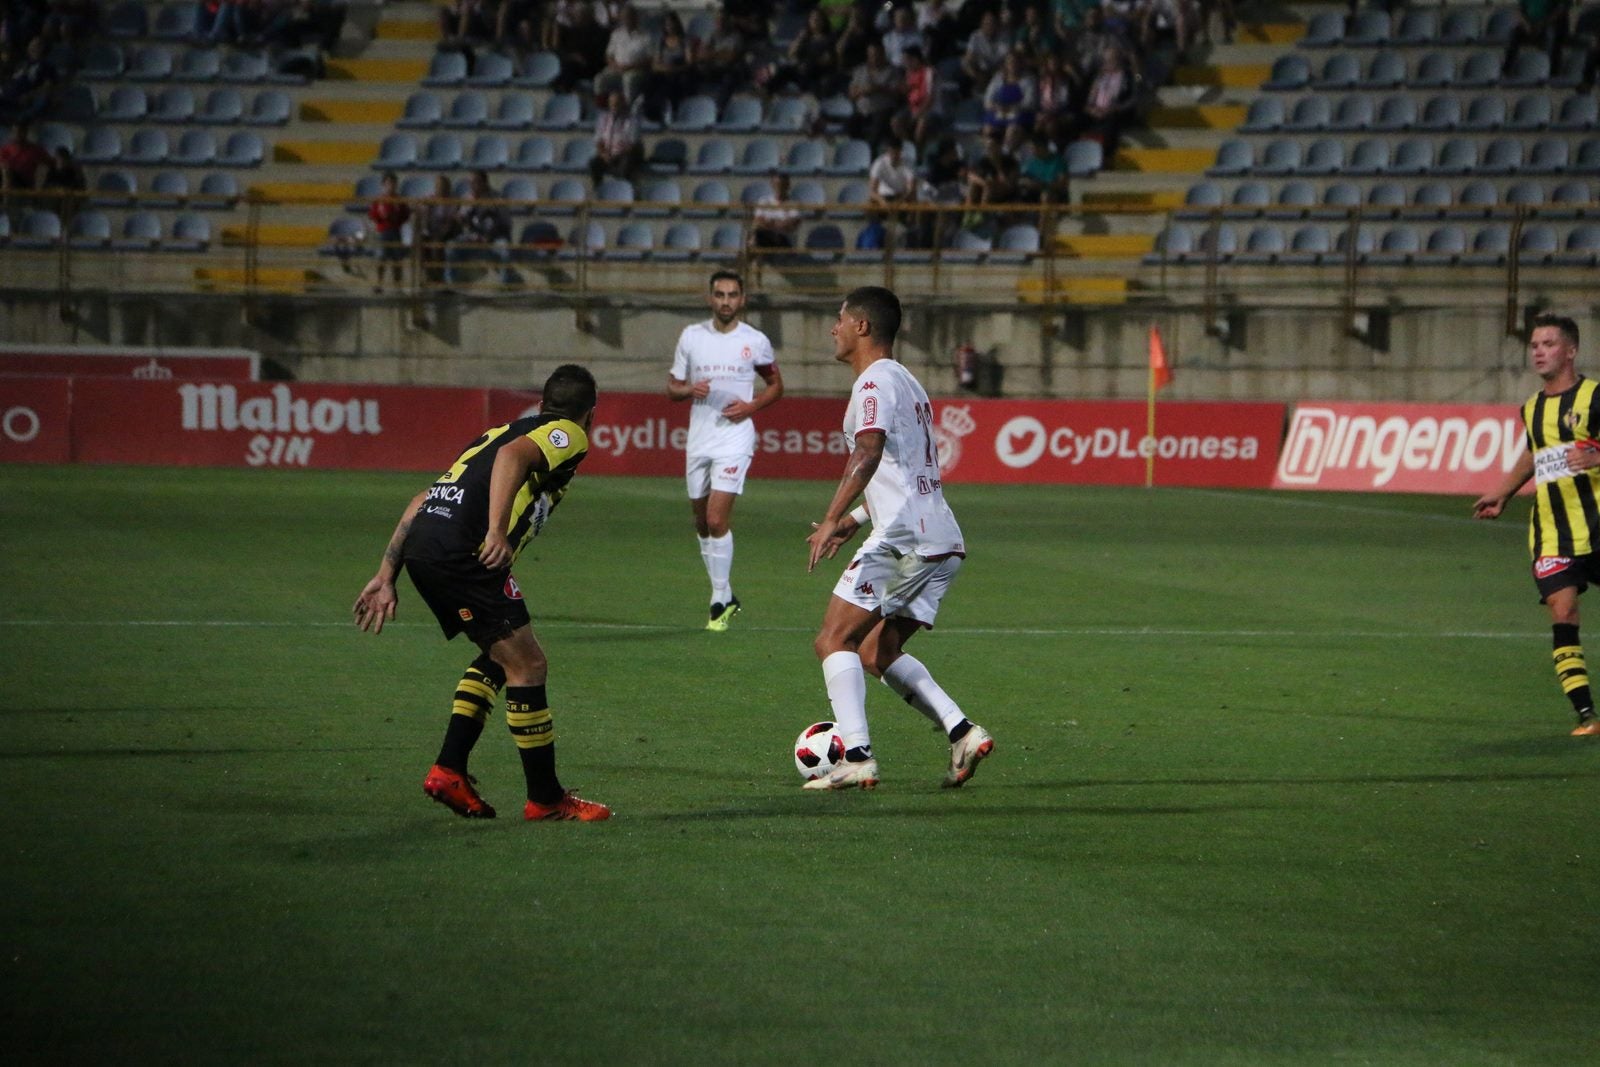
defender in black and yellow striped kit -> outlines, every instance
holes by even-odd
[[[1493,519],[1530,478],[1536,482],[1529,537],[1534,580],[1552,618],[1553,656],[1556,675],[1578,718],[1574,736],[1600,736],[1579,630],[1578,596],[1592,583],[1600,580],[1600,412],[1596,404],[1600,382],[1585,378],[1575,370],[1579,329],[1573,319],[1552,315],[1535,317],[1528,344],[1531,364],[1544,386],[1521,407],[1528,448],[1498,491],[1478,499],[1473,510],[1478,518]]]
[[[435,483],[412,499],[396,528],[376,575],[366,584],[354,607],[357,626],[376,633],[395,615],[398,599],[394,581],[403,566],[449,639],[463,632],[483,651],[458,682],[443,747],[424,781],[424,793],[465,817],[493,818],[495,810],[478,794],[466,765],[501,688],[505,690],[507,724],[521,755],[527,786],[526,819],[608,819],[609,808],[562,789],[556,776],[553,722],[546,694],[548,661],[532,632],[526,602],[509,568],[565,496],[586,452],[597,392],[587,369],[569,364],[556,369],[545,384],[539,413],[483,432]]]

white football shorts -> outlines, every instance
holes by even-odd
[[[706,497],[714,490],[740,495],[752,462],[752,455],[748,454],[726,456],[704,456],[688,455],[686,466],[686,482],[689,499],[696,500]]]
[[[885,617],[904,617],[932,628],[941,603],[963,561],[958,555],[930,561],[913,554],[898,555],[886,545],[869,543],[859,549],[836,583],[833,595],[869,611],[879,612]]]

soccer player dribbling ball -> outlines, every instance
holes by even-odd
[[[830,559],[869,521],[873,529],[836,583],[814,644],[832,708],[846,745],[846,757],[829,774],[804,783],[811,790],[873,789],[880,777],[872,751],[865,708],[866,674],[871,673],[944,731],[950,742],[950,763],[942,786],[961,787],[995,748],[989,733],[969,720],[922,663],[902,650],[919,629],[933,626],[941,602],[967,554],[962,533],[943,496],[930,400],[915,376],[894,358],[892,347],[903,316],[898,298],[887,288],[871,286],[854,289],[845,298],[832,331],[836,359],[856,374],[843,426],[851,451],[835,494],[809,537],[809,572],[824,558]],[[864,494],[865,507],[850,508]]]
[[[425,794],[466,818],[494,818],[495,809],[478,793],[467,764],[497,695],[504,689],[507,725],[519,752],[527,784],[524,819],[598,821],[610,818],[610,808],[563,789],[556,775],[553,722],[546,694],[548,660],[533,633],[526,603],[510,569],[522,549],[536,536],[566,493],[586,452],[596,398],[595,380],[587,369],[571,363],[557,368],[545,382],[539,413],[484,431],[433,485],[415,496],[402,514],[375,576],[364,587],[353,608],[357,628],[377,634],[395,616],[398,598],[394,582],[403,567],[449,639],[463,633],[482,650],[458,682],[442,748],[423,784]]]
[[[726,269],[711,274],[707,298],[712,318],[689,325],[681,332],[667,383],[667,395],[672,401],[692,401],[686,452],[686,482],[702,559],[711,585],[708,631],[723,632],[742,608],[730,581],[735,546],[730,522],[735,503],[742,491],[756,447],[756,431],[750,416],[780,399],[785,389],[768,336],[739,319],[747,300],[740,274]],[[754,385],[758,376],[765,384],[758,393]]]
[[[1575,367],[1579,337],[1577,324],[1568,317],[1546,314],[1534,318],[1528,341],[1529,362],[1543,385],[1520,409],[1528,447],[1497,491],[1479,498],[1473,506],[1476,519],[1497,519],[1509,501],[1530,478],[1536,482],[1529,537],[1533,579],[1552,620],[1554,666],[1558,681],[1578,717],[1573,736],[1600,736],[1579,633],[1578,597],[1592,581],[1600,580],[1600,555],[1596,554],[1600,528],[1600,443],[1600,407],[1596,403],[1597,382],[1580,375]]]

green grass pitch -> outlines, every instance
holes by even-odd
[[[517,569],[549,655],[563,780],[616,809],[606,825],[521,823],[518,761],[497,713],[473,769],[505,816],[492,822],[459,821],[420,793],[469,645],[444,643],[405,582],[399,624],[375,639],[349,626],[349,608],[421,475],[0,467],[0,760],[5,782],[1,1025],[15,1062],[640,1063],[986,1063],[1507,1064],[1592,1062],[1597,1038],[1587,1011],[1600,969],[1594,933],[1596,740],[1572,738],[1525,561],[1523,506],[1496,525],[1470,522],[1466,499],[1080,488],[951,488],[972,552],[936,630],[911,646],[999,746],[967,789],[938,789],[948,747],[919,717],[874,684],[869,703],[884,781],[876,793],[803,794],[787,749],[801,726],[829,715],[810,640],[841,562],[806,575],[804,536],[833,484],[753,481],[736,515],[735,583],[747,610],[724,636],[703,633],[706,585],[679,480],[583,478]]]

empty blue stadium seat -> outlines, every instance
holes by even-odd
[[[174,59],[172,51],[164,45],[150,45],[138,49],[134,54],[126,73],[129,78],[140,81],[165,81],[172,77],[174,69]]]
[[[1235,176],[1249,172],[1253,165],[1253,151],[1249,142],[1238,139],[1227,139],[1219,146],[1216,160],[1206,173],[1215,176]]]
[[[1261,88],[1271,91],[1292,91],[1302,89],[1310,82],[1311,76],[1310,64],[1302,55],[1290,54],[1281,57],[1274,62],[1268,79]]]
[[[193,213],[183,213],[175,220],[170,233],[161,246],[163,251],[196,253],[204,251],[209,245],[211,240],[211,227],[209,222],[204,216]]]
[[[565,173],[582,173],[587,171],[596,151],[594,142],[586,138],[575,138],[569,140],[563,145],[560,157],[553,166],[554,170]]]
[[[647,166],[650,171],[657,174],[675,174],[683,172],[687,168],[688,158],[688,150],[686,144],[682,139],[674,137],[656,138],[651,147],[647,162]]]
[[[526,214],[532,211],[535,203],[539,198],[538,186],[533,179],[519,176],[508,179],[500,190],[500,198],[509,202],[509,210],[514,214]]]
[[[1234,217],[1253,217],[1259,215],[1271,202],[1271,193],[1266,183],[1258,181],[1245,181],[1236,187],[1230,199],[1227,214]]]
[[[513,84],[527,88],[548,88],[560,74],[560,59],[554,53],[542,51],[533,54],[529,57],[522,73],[513,79]]]
[[[1453,198],[1450,186],[1443,182],[1423,182],[1412,193],[1410,207],[1403,213],[1408,217],[1437,217],[1452,206]]]
[[[1456,71],[1456,62],[1452,56],[1444,52],[1430,52],[1423,55],[1408,82],[1411,87],[1417,89],[1442,88],[1451,86],[1455,83]]]
[[[186,40],[196,33],[198,20],[197,13],[199,5],[195,3],[166,3],[158,9],[150,34],[159,40],[178,41]]]
[[[1543,94],[1522,96],[1518,99],[1506,124],[1506,129],[1524,132],[1541,130],[1552,123],[1552,107],[1550,97]]]
[[[117,86],[98,109],[100,121],[107,123],[128,123],[142,121],[149,111],[148,95],[141,86]]]
[[[1378,90],[1398,88],[1407,83],[1408,75],[1404,59],[1394,52],[1386,51],[1375,54],[1357,83],[1362,90]]]
[[[1331,107],[1328,96],[1314,95],[1302,98],[1295,103],[1292,111],[1282,125],[1284,131],[1301,132],[1314,132],[1323,130],[1328,126],[1332,118]],[[1277,98],[1267,97],[1267,101]]]
[[[1388,172],[1390,160],[1390,146],[1387,140],[1380,138],[1367,138],[1356,143],[1343,168],[1345,173],[1359,176],[1380,175]]]
[[[791,146],[783,163],[783,170],[792,175],[811,175],[821,172],[826,162],[825,151],[822,142],[810,139],[795,142]]]
[[[461,166],[465,153],[464,145],[461,138],[453,133],[437,133],[430,136],[415,165],[419,168],[433,170],[450,170]]]
[[[546,193],[546,209],[548,213],[559,214],[571,213],[580,204],[587,200],[587,194],[583,184],[579,179],[565,178],[554,182]]]
[[[94,250],[107,247],[111,241],[112,229],[110,218],[101,211],[91,209],[78,212],[72,219],[67,235],[68,244],[73,248],[80,250]]]
[[[742,94],[731,97],[724,108],[716,124],[718,130],[729,133],[738,133],[753,132],[762,124],[762,104],[758,98]]]
[[[541,129],[562,130],[572,130],[577,128],[582,120],[582,104],[578,97],[571,93],[558,93],[550,97],[546,102],[538,124]]]
[[[1204,218],[1223,205],[1224,197],[1222,189],[1215,181],[1203,180],[1190,186],[1186,193],[1184,205],[1175,211],[1175,215],[1180,218]]]
[[[832,161],[823,168],[823,173],[832,176],[865,176],[872,162],[871,148],[866,142],[858,139],[851,139],[842,142],[835,147]]]
[[[1245,121],[1237,128],[1244,133],[1272,133],[1281,129],[1285,121],[1285,110],[1282,97],[1274,96],[1261,96],[1250,102]],[[1344,99],[1348,100],[1365,98],[1351,96]]]
[[[1600,127],[1600,101],[1592,95],[1573,95],[1563,101],[1556,118],[1552,125],[1553,129],[1567,131],[1583,131]]]
[[[634,214],[641,216],[659,216],[668,214],[678,205],[682,204],[682,191],[677,180],[669,178],[656,178],[645,183],[639,191],[638,196],[639,205],[635,207]]]
[[[486,133],[477,138],[467,165],[472,169],[495,170],[507,167],[510,161],[510,145],[502,135],[494,133]]]
[[[1545,137],[1535,142],[1524,168],[1527,173],[1538,174],[1560,174],[1565,172],[1570,164],[1570,150],[1567,140],[1556,137]]]
[[[1433,147],[1425,140],[1412,138],[1403,140],[1396,145],[1389,161],[1388,173],[1396,175],[1416,175],[1430,172],[1433,168]]]
[[[689,215],[714,215],[724,213],[732,201],[731,191],[725,182],[718,180],[707,180],[697,184],[691,196],[691,206],[684,212]]]
[[[1335,47],[1342,43],[1344,35],[1344,14],[1337,12],[1320,12],[1313,15],[1307,22],[1305,32],[1298,44],[1304,48],[1324,48]]]
[[[186,86],[172,86],[162,90],[157,96],[148,117],[152,120],[163,123],[179,125],[187,123],[193,119],[196,109],[195,97],[192,90]]]
[[[1360,188],[1351,182],[1333,182],[1323,190],[1321,206],[1311,213],[1312,217],[1334,219],[1347,217],[1352,211],[1361,207],[1362,195]]]
[[[495,112],[485,123],[488,128],[498,130],[526,130],[533,126],[535,118],[533,98],[526,94],[513,94],[502,97]]]
[[[1461,226],[1454,223],[1435,228],[1429,235],[1422,249],[1415,258],[1425,261],[1449,263],[1465,253],[1467,248],[1466,230]]]
[[[122,156],[122,161],[132,165],[158,165],[165,162],[170,152],[170,143],[166,130],[146,128],[134,131]]]
[[[554,145],[550,138],[542,135],[535,135],[523,139],[518,149],[516,157],[511,165],[514,170],[528,171],[545,170],[551,168],[554,162]]]
[[[1382,101],[1372,124],[1372,130],[1379,132],[1397,132],[1415,128],[1419,122],[1415,100],[1408,95],[1386,96]]]
[[[1361,76],[1360,61],[1352,53],[1333,53],[1326,58],[1318,75],[1311,83],[1313,88],[1324,90],[1341,90],[1355,87]]]
[[[601,180],[595,191],[595,201],[600,205],[592,209],[598,214],[621,214],[629,210],[635,199],[635,190],[631,182],[614,176],[607,176]]]
[[[159,216],[150,211],[139,211],[131,214],[124,219],[120,237],[113,241],[113,247],[122,250],[134,251],[155,249],[159,246],[162,235],[162,228]]]
[[[1481,88],[1495,85],[1500,79],[1501,55],[1496,52],[1477,52],[1469,55],[1456,73],[1454,85],[1464,88]]]
[[[1475,180],[1463,185],[1456,198],[1457,207],[1476,209],[1479,213],[1487,214],[1499,205],[1499,191],[1494,183],[1482,180]]]
[[[1579,181],[1567,181],[1558,184],[1552,192],[1550,203],[1572,209],[1568,213],[1575,216],[1581,214],[1594,203],[1594,196],[1587,182]]]
[[[1414,128],[1425,132],[1450,132],[1462,125],[1463,117],[1460,97],[1453,95],[1440,95],[1429,98],[1425,103],[1421,114]]]
[[[109,80],[122,77],[126,69],[126,59],[122,49],[115,44],[97,41],[89,43],[86,49],[83,63],[79,71],[80,76],[89,80]]]
[[[266,89],[256,93],[250,110],[243,120],[246,124],[254,126],[284,125],[289,122],[292,112],[292,103],[288,93],[277,89]]]
[[[1243,249],[1234,255],[1234,260],[1242,264],[1261,265],[1273,262],[1287,250],[1287,243],[1282,230],[1269,224],[1253,228],[1247,236]]]
[[[1375,109],[1372,97],[1365,94],[1348,94],[1340,99],[1328,127],[1331,131],[1342,132],[1361,132],[1367,130],[1375,120]],[[1276,100],[1272,97],[1263,97],[1262,100]]]
[[[442,120],[444,107],[442,99],[437,93],[426,90],[410,93],[401,116],[396,122],[396,126],[402,129],[432,128]]]
[[[1379,241],[1376,249],[1365,257],[1368,262],[1374,265],[1387,266],[1406,265],[1421,251],[1422,243],[1420,232],[1415,227],[1402,225],[1391,228],[1385,232]]]
[[[1387,43],[1390,37],[1391,26],[1389,12],[1365,7],[1356,12],[1351,18],[1344,32],[1343,42],[1346,47],[1370,47]]]
[[[781,96],[774,100],[761,125],[762,130],[775,133],[799,133],[805,130],[809,122],[809,110],[805,101],[801,97]]]
[[[1380,181],[1375,183],[1369,188],[1366,198],[1366,213],[1370,215],[1383,216],[1393,216],[1402,213],[1407,205],[1405,188],[1398,182]]]
[[[163,171],[155,174],[148,186],[148,194],[139,200],[142,207],[175,207],[188,200],[190,185],[188,177],[180,171]]]
[[[1467,45],[1476,42],[1482,33],[1482,17],[1480,9],[1470,8],[1454,8],[1443,15],[1438,37],[1439,43],[1447,45]]]
[[[673,129],[683,132],[702,132],[711,129],[717,119],[716,103],[710,96],[694,95],[683,100],[674,110],[671,124]]]
[[[186,130],[179,139],[169,158],[170,163],[178,166],[201,167],[210,166],[215,159],[217,152],[217,144],[215,134],[209,129],[200,128]]]
[[[241,122],[244,110],[243,96],[238,89],[231,87],[219,87],[210,90],[202,107],[198,113],[195,121],[208,125],[232,125]]]
[[[1298,141],[1290,139],[1270,141],[1263,151],[1261,157],[1252,169],[1254,173],[1270,176],[1281,176],[1291,174],[1298,170],[1302,159],[1302,147]]]
[[[123,0],[106,13],[105,31],[109,36],[119,39],[135,39],[147,36],[149,27],[147,10],[142,0]]]
[[[1484,266],[1497,266],[1504,263],[1510,251],[1509,230],[1504,224],[1492,223],[1478,227],[1473,236],[1470,251],[1459,257],[1459,262],[1469,265]]]
[[[1075,179],[1092,177],[1100,171],[1104,164],[1104,149],[1101,141],[1089,139],[1079,139],[1068,144],[1064,156],[1068,176]]]
[[[1551,257],[1552,262],[1563,265],[1576,266],[1593,266],[1600,255],[1600,226],[1593,224],[1583,224],[1572,229],[1567,235],[1562,251]]]
[[[1584,140],[1579,146],[1574,160],[1571,166],[1572,170],[1578,173],[1591,174],[1600,172],[1600,138],[1590,138]]]
[[[1324,176],[1339,173],[1344,167],[1344,150],[1342,142],[1333,138],[1321,138],[1312,143],[1307,150],[1298,169],[1298,173],[1314,176]]]
[[[1283,184],[1279,190],[1274,204],[1266,209],[1265,214],[1267,218],[1282,219],[1293,219],[1307,216],[1317,204],[1317,190],[1311,183],[1303,180],[1293,180]]]
[[[223,55],[219,50],[208,48],[195,48],[182,53],[173,73],[174,80],[189,83],[208,83],[217,81],[222,77],[223,63]]]
[[[458,87],[466,80],[468,69],[466,57],[462,53],[453,51],[439,51],[433,56],[428,73],[422,80],[421,84],[426,87]]]
[[[1439,12],[1430,8],[1412,8],[1404,12],[1390,39],[1392,44],[1412,47],[1430,44],[1439,39],[1440,33]]]
[[[86,133],[80,154],[80,162],[87,165],[102,165],[121,161],[123,147],[120,133],[114,129],[100,126],[90,128]]]
[[[1537,207],[1543,205],[1545,201],[1545,192],[1541,183],[1528,181],[1513,182],[1507,189],[1503,201],[1505,205],[1513,207]]]
[[[265,145],[259,134],[248,130],[241,130],[230,134],[217,158],[217,165],[224,167],[236,167],[253,168],[261,165],[265,155]]]
[[[193,206],[207,208],[230,208],[239,200],[240,192],[236,178],[230,172],[212,171],[202,177],[198,193],[190,200]]]
[[[616,238],[607,248],[607,258],[612,260],[633,261],[644,259],[652,253],[655,245],[654,229],[649,222],[634,221],[626,224],[619,228]]]
[[[508,85],[516,73],[512,59],[499,53],[488,51],[480,51],[476,53],[472,73],[465,78],[465,85],[481,88],[499,88]]]
[[[232,52],[223,59],[218,77],[222,80],[234,83],[253,84],[266,80],[269,74],[269,68],[265,55],[251,52]]]
[[[1546,224],[1530,224],[1523,228],[1518,245],[1518,262],[1546,263],[1560,251],[1561,244],[1554,228]]]
[[[139,187],[134,172],[126,170],[105,170],[96,177],[89,203],[101,206],[122,206],[130,202]]]
[[[704,141],[699,148],[692,170],[699,173],[728,173],[734,169],[734,149],[730,142],[719,139]]]
[[[1513,174],[1523,166],[1523,149],[1521,140],[1514,138],[1495,138],[1488,143],[1481,156],[1473,164],[1457,170],[1447,169],[1452,166],[1452,161],[1446,159],[1447,152],[1453,145],[1449,142],[1441,152],[1440,168],[1443,173],[1461,172],[1474,172],[1497,175]]]

